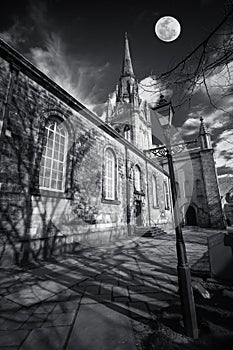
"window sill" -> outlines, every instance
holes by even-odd
[[[159,209],[161,207],[159,205],[155,206],[157,205],[153,205],[154,210],[155,209]]]
[[[103,203],[109,204],[118,205],[121,203],[119,200],[113,200],[102,198],[101,201]]]
[[[56,191],[52,191],[48,189],[49,190],[43,189],[38,189],[34,191],[33,190],[32,195],[40,197],[49,197],[53,198],[68,199],[72,199],[72,194],[67,192]]]

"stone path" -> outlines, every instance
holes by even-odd
[[[173,233],[155,238],[143,238],[137,237],[108,247],[80,248],[76,253],[27,271],[1,269],[0,327],[0,349],[48,349],[87,350],[122,349],[133,350],[137,349],[136,343],[131,322],[136,321],[142,324],[156,318],[156,314],[160,309],[168,306],[179,298],[177,289],[175,237]],[[201,259],[207,250],[206,241],[206,233],[185,231],[187,253],[191,266]],[[206,269],[206,264],[198,267]]]

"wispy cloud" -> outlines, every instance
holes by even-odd
[[[24,24],[18,20],[9,28],[0,34],[3,39],[20,51],[38,68],[73,96],[93,110],[98,102],[100,90],[99,84],[110,65],[108,61],[103,64],[93,64],[93,61],[89,60],[78,54],[71,54],[68,45],[65,44],[61,34],[57,28],[53,28],[52,22],[48,19],[47,9],[44,3],[33,3],[31,0],[29,8],[29,13]],[[33,43],[38,42],[36,46]],[[33,40],[36,36],[37,40]],[[22,43],[26,44],[22,47]]]
[[[152,105],[154,105],[159,99],[161,93],[169,100],[171,97],[173,93],[171,89],[165,88],[164,88],[163,84],[154,77],[149,76],[141,80],[139,84],[139,94],[142,100],[145,100]]]
[[[109,66],[109,63],[106,63],[102,66],[93,66],[90,62],[84,61],[81,58],[70,56],[64,43],[60,37],[54,33],[50,33],[44,42],[44,47],[32,47],[28,55],[32,61],[39,69],[76,98],[87,105],[93,108],[92,105],[96,103],[96,99],[98,87],[98,81],[103,75],[105,71]]]
[[[227,169],[224,171],[228,172],[228,168],[232,168],[233,166],[233,131],[231,130],[224,130],[219,136],[217,144],[216,142],[215,150],[214,154],[216,162],[216,166],[219,168],[223,168]]]

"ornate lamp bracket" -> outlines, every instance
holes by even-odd
[[[196,139],[190,141],[174,144],[169,147],[172,155],[175,155],[182,152],[188,146],[186,145],[195,144],[199,141]],[[166,146],[160,146],[162,147],[158,147],[151,149],[143,151],[146,153],[151,153],[157,157],[166,157],[168,152],[168,147]]]

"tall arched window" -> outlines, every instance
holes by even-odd
[[[107,149],[105,153],[105,170],[104,189],[104,198],[110,200],[115,200],[116,198],[116,159],[115,155],[111,149]]]
[[[40,176],[40,187],[46,189],[60,191],[64,191],[65,176],[66,168],[66,158],[68,137],[68,133],[63,124],[53,120],[53,122],[51,119],[45,128],[46,143],[44,147],[41,161]]]
[[[153,201],[153,205],[154,207],[158,207],[158,198],[157,183],[156,177],[153,174],[152,179],[152,189]]]
[[[134,186],[136,191],[140,192],[141,190],[141,173],[140,168],[136,165],[134,169]]]
[[[167,209],[168,211],[169,207],[169,193],[167,181],[164,181],[164,189],[165,205],[165,209]]]

